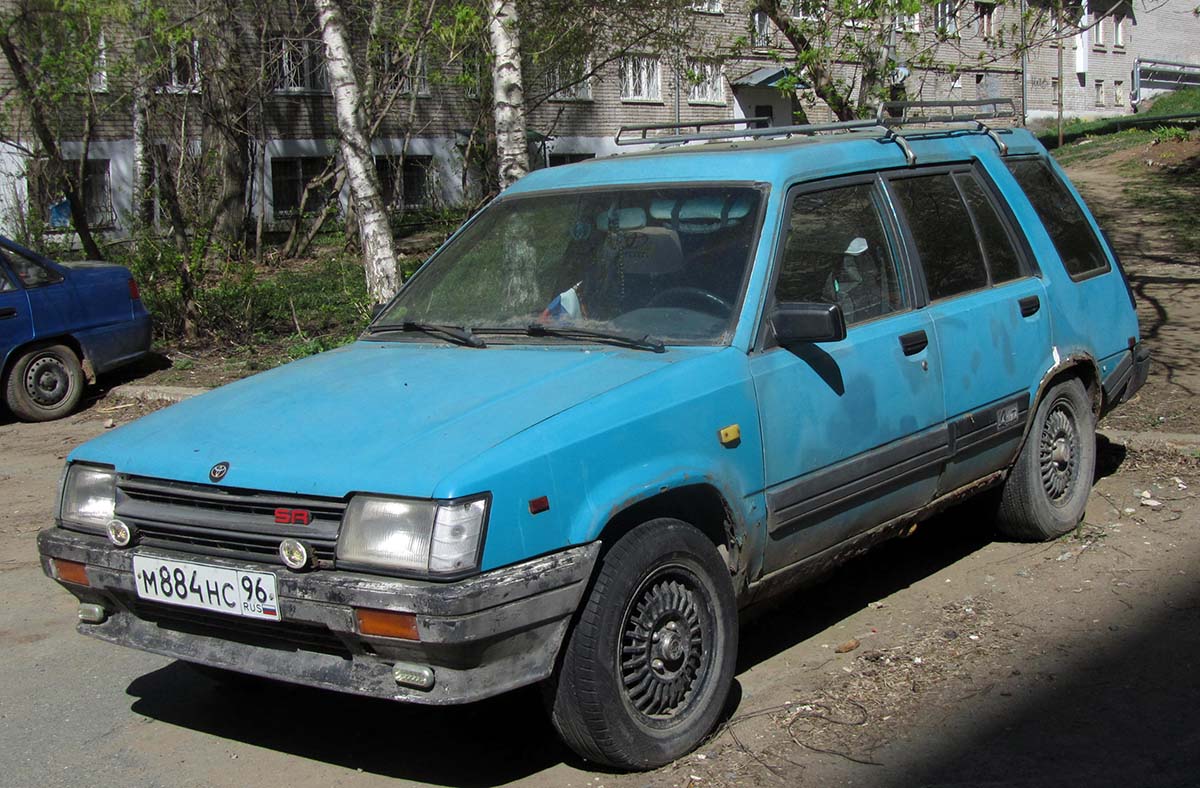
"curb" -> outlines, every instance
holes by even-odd
[[[200,387],[124,384],[115,387],[108,391],[107,395],[116,399],[129,400],[147,403],[177,403],[210,390],[211,389]]]

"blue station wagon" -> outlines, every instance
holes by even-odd
[[[38,537],[44,570],[80,600],[81,633],[216,669],[420,704],[462,704],[540,681],[557,732],[583,758],[622,769],[654,768],[686,753],[714,729],[731,688],[738,645],[738,611],[805,581],[967,495],[991,489],[999,532],[1017,539],[1052,539],[1080,523],[1094,474],[1096,419],[1137,391],[1148,369],[1129,287],[1098,226],[1061,170],[1026,130],[984,126],[981,107],[966,104],[921,117],[922,106],[891,107],[902,117],[816,127],[631,133],[653,149],[532,173],[468,222],[410,279],[356,343],[233,384],[141,419],[82,446],[68,457],[56,522]]]
[[[136,283],[126,267],[98,262],[56,262],[0,236],[0,385],[6,405],[17,418],[27,421],[46,421],[67,415],[77,406],[87,382],[93,382],[97,376],[140,358],[150,350],[152,321],[141,301]]]

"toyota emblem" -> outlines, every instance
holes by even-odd
[[[216,464],[210,469],[209,474],[210,481],[214,483],[218,483],[227,475],[230,466],[228,462],[223,461]]]

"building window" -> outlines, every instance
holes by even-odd
[[[89,82],[90,92],[99,93],[107,92],[108,86],[106,41],[103,31],[98,34],[95,64]]]
[[[725,95],[722,64],[689,59],[687,66],[688,78],[691,83],[688,100],[692,103],[725,103]]]
[[[426,208],[431,206],[433,193],[431,188],[433,167],[433,160],[431,156],[406,155],[402,157],[398,156],[376,156],[375,161],[380,183],[381,195],[388,210],[398,210]]]
[[[590,79],[587,75],[590,70],[590,64],[586,61],[580,65],[572,67],[563,65],[548,71],[546,78],[550,99],[558,101],[584,101],[592,99]]]
[[[934,5],[933,12],[934,26],[935,30],[944,35],[958,35],[958,25],[957,10],[958,4],[956,0],[943,0]]]
[[[276,59],[275,68],[276,75],[275,82],[277,92],[292,93],[319,92],[329,92],[321,42],[305,38],[282,37],[276,40],[273,50]]]
[[[977,24],[977,32],[979,36],[985,39],[991,39],[994,35],[994,4],[978,2],[975,5]]]
[[[400,92],[405,95],[412,95],[415,83],[415,93],[419,96],[430,96],[427,59],[422,51],[411,62],[410,73],[402,75],[399,85]]]
[[[194,40],[173,46],[164,61],[157,78],[157,87],[164,92],[179,93],[198,92],[200,84],[199,61],[199,42]]]
[[[557,166],[585,161],[595,158],[595,153],[551,153],[548,158],[549,166]]]
[[[769,46],[771,37],[772,25],[770,18],[765,12],[759,11],[755,11],[751,16],[751,46],[757,48]]]
[[[703,13],[715,14],[719,14],[723,13],[722,0],[695,0],[690,6],[692,10]]]
[[[637,55],[624,57],[620,62],[619,73],[622,100],[645,101],[661,101],[661,69],[658,57]]]
[[[1120,80],[1116,80],[1113,84],[1114,106],[1121,108],[1125,107],[1127,103],[1127,97],[1125,92],[1124,83]]]
[[[65,161],[61,165],[37,159],[30,167],[29,180],[37,205],[44,210],[46,223],[54,230],[70,230],[73,226],[70,204],[65,195],[57,189],[54,173],[60,165],[77,172],[79,161]],[[78,192],[90,229],[112,228],[115,224],[115,216],[112,203],[109,159],[88,159],[84,168],[82,185]]]
[[[307,156],[302,157],[272,157],[271,163],[272,203],[275,219],[288,218],[300,212],[302,201],[304,214],[320,211],[333,196],[332,158],[325,156]]]
[[[918,12],[912,14],[901,14],[897,16],[897,30],[904,32],[920,32],[920,16]]]
[[[1105,106],[1104,93],[1104,80],[1094,80],[1095,106],[1100,107]]]
[[[1093,30],[1093,44],[1098,47],[1103,47],[1105,44],[1105,35],[1104,30],[1106,23],[1105,18],[1101,17],[1096,20]]]
[[[1114,38],[1114,47],[1125,47],[1125,42],[1124,25],[1125,17],[1121,15],[1117,15],[1113,17]]]

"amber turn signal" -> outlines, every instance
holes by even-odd
[[[359,632],[364,635],[414,640],[419,640],[416,617],[413,613],[398,612],[381,610],[356,608],[355,611],[358,623]]]
[[[91,585],[87,577],[85,565],[81,563],[59,559],[52,559],[52,565],[55,577],[59,580],[85,586]]]

